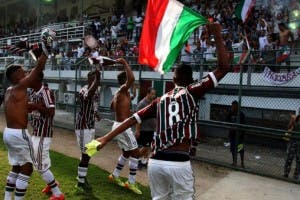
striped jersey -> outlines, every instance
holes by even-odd
[[[33,110],[31,114],[32,117],[31,124],[33,128],[33,134],[34,136],[43,137],[53,137],[53,132],[52,128],[53,126],[53,117],[55,116],[46,116],[36,110]],[[29,98],[30,96],[30,101],[34,103],[41,104],[42,104],[47,108],[55,108],[55,100],[53,92],[47,87],[42,86],[40,90],[36,92],[32,89]]]
[[[139,123],[146,119],[156,116],[157,122],[156,132],[152,144],[152,152],[154,155],[157,151],[162,150],[174,145],[176,143],[181,143],[183,139],[187,139],[194,140],[199,138],[199,131],[197,126],[198,114],[199,113],[198,100],[210,89],[217,85],[217,81],[213,73],[209,73],[209,76],[203,78],[202,81],[194,83],[186,87],[180,87],[176,86],[173,90],[165,94],[161,97],[156,99],[148,106],[134,114],[134,116]]]
[[[96,91],[94,95],[90,98],[88,96],[88,92],[89,90],[87,85],[82,88],[81,89],[79,93],[78,99],[80,106],[79,112],[77,113],[76,118],[75,130],[90,129],[94,129],[95,127],[95,112],[96,114],[98,108],[99,94],[97,90]]]

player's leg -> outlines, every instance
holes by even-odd
[[[150,148],[151,142],[153,139],[153,131],[141,131],[140,137],[140,141],[137,142],[143,147],[141,148],[140,149],[140,160],[138,168],[140,168],[139,169],[143,167],[147,168],[148,160],[149,160]]]
[[[20,173],[18,175],[16,182],[15,200],[23,200],[26,192],[27,190],[29,179],[33,171],[33,168],[32,163],[26,162],[28,163],[26,163],[20,167]]]
[[[170,200],[171,198],[171,184],[172,179],[171,179],[169,174],[168,167],[165,163],[167,161],[163,161],[154,159],[149,159],[148,168],[147,172],[148,172],[149,183],[151,192],[152,199],[161,200]]]
[[[77,184],[77,188],[80,188],[85,191],[88,191],[92,189],[89,185],[87,181],[88,165],[89,165],[90,157],[86,154],[85,149],[85,145],[93,140],[95,135],[95,129],[85,129],[83,130],[76,130],[77,140],[81,150],[81,157],[80,162],[78,166],[78,173],[77,178],[78,182]]]
[[[140,154],[135,136],[131,129],[127,129],[126,132],[122,133],[125,138],[127,143],[124,147],[124,151],[130,156],[129,159],[129,168],[130,172],[128,177],[128,181],[125,183],[125,187],[131,190],[135,193],[138,194],[142,194],[136,183],[136,174],[138,166],[138,159],[140,156]]]
[[[42,178],[46,183],[48,185],[41,191],[46,194],[52,192],[52,197],[55,198],[64,199],[64,196],[60,190],[58,186],[58,182],[56,181],[54,176],[50,169],[51,165],[51,162],[49,152],[52,139],[48,137],[43,138],[39,137],[33,136],[32,141],[36,158],[37,166],[38,167],[36,167]]]
[[[285,161],[284,170],[284,174],[283,176],[287,178],[289,175],[291,169],[291,165],[295,155],[295,151],[296,147],[295,146],[295,142],[291,140],[288,145],[287,150],[287,156]]]
[[[18,175],[20,171],[20,166],[12,166],[12,168],[7,177],[7,180],[5,188],[4,200],[11,200],[13,196],[14,191],[16,186],[16,182]]]
[[[124,133],[117,135],[116,137],[119,148],[122,149],[123,153],[119,156],[117,164],[115,168],[112,173],[108,177],[109,180],[116,183],[118,185],[122,187],[124,187],[125,186],[123,181],[119,178],[119,176],[123,168],[127,162],[129,158],[130,154],[123,150],[127,148],[127,144],[125,136],[123,135]],[[120,124],[115,122],[112,128],[113,131],[116,127]]]
[[[27,189],[29,179],[32,173],[33,169],[32,163],[35,162],[34,154],[30,136],[27,131],[28,130],[22,129],[17,129],[5,128],[3,140],[8,149],[8,157],[9,163],[13,166],[21,166],[19,167],[13,167],[14,175],[18,174],[15,181],[15,200],[23,200]],[[19,153],[22,152],[22,154]]]
[[[190,161],[185,161],[187,162],[173,162],[175,166],[169,166],[172,179],[172,193],[171,195],[172,199],[178,199],[193,200],[195,191],[194,186],[194,177]]]
[[[296,165],[293,178],[299,181],[300,181],[299,179],[300,167],[300,141],[296,141],[295,144],[296,142]]]

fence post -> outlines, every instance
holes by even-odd
[[[76,63],[75,64],[75,87],[74,91],[75,89],[74,96],[75,96],[74,101],[74,126],[75,128],[76,118],[77,107],[76,104],[76,100],[77,94],[76,96],[77,91],[78,75],[78,71],[81,72],[81,64],[89,58],[83,58],[81,59]]]

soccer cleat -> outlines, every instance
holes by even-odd
[[[109,181],[113,182],[122,187],[126,186],[125,185],[123,181],[118,177],[116,177],[112,174],[111,173],[108,177]]]
[[[64,200],[65,198],[64,194],[59,194],[61,195],[57,196],[52,195],[49,199],[50,200]]]
[[[48,184],[42,191],[42,193],[48,194],[52,192],[51,189],[51,188]],[[59,186],[59,182],[56,181],[57,186]]]
[[[42,191],[42,193],[49,194],[47,193],[51,193],[51,188],[48,184]]]
[[[142,192],[138,187],[136,183],[131,184],[128,182],[125,183],[125,188],[127,188],[137,194],[142,194]]]
[[[78,182],[75,186],[75,187],[77,190],[77,192],[82,193],[88,192],[92,191],[92,188],[87,181],[86,177],[85,179],[85,182],[84,183]]]

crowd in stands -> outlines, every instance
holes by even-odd
[[[272,0],[272,4],[268,1],[259,7],[255,7],[252,11],[246,22],[244,23],[236,17],[234,12],[239,0],[218,0],[214,1],[192,0],[180,0],[186,5],[206,17],[210,20],[221,24],[223,28],[223,36],[226,43],[227,50],[234,53],[230,53],[232,63],[239,64],[245,61],[258,64],[276,64],[287,63],[291,52],[295,48],[299,46],[300,31],[300,27],[292,31],[287,27],[290,19],[291,11],[300,9],[300,3],[296,0],[291,0],[289,5],[281,3],[281,0]],[[61,57],[76,58],[83,56],[93,56],[100,55],[113,57],[128,56],[138,56],[138,43],[141,33],[144,14],[143,12],[133,16],[128,16],[124,13],[119,16],[115,15],[107,17],[100,17],[96,18],[90,22],[88,28],[92,35],[99,40],[99,45],[97,49],[91,51],[85,50],[81,43],[74,46],[69,47],[69,49],[58,48],[53,56],[57,58],[57,54],[61,54]],[[201,27],[196,30],[191,38],[186,44],[181,53],[181,61],[191,63],[216,62],[214,38],[207,34],[205,27]],[[21,34],[29,33],[24,27],[31,27],[16,24],[14,29],[8,33]],[[279,44],[282,42],[280,38],[285,32],[289,32],[287,40],[288,42],[287,48],[283,50],[282,46],[287,44]],[[241,60],[242,53],[251,49],[251,54],[247,56],[244,60]],[[4,28],[0,26],[0,33]],[[281,56],[282,59],[273,59]],[[282,57],[283,53],[288,56]],[[280,29],[279,23],[283,27]]]

